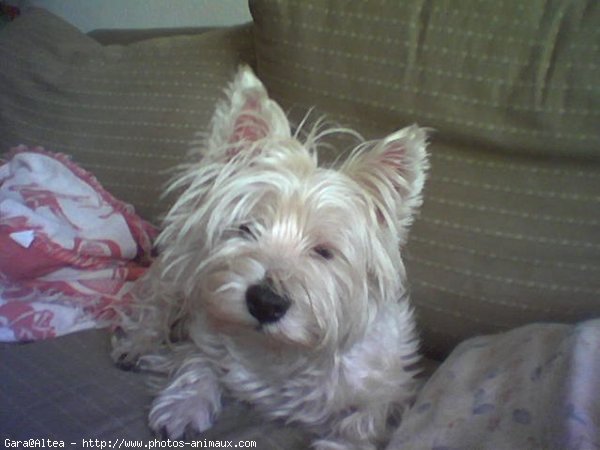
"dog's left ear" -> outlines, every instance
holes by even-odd
[[[252,148],[253,153],[261,150],[254,144],[261,140],[268,139],[285,139],[291,136],[290,125],[284,113],[278,104],[268,97],[265,87],[248,66],[242,66],[239,70],[226,92],[228,98],[218,105],[212,120],[212,125],[209,137],[209,155],[217,159],[230,160],[239,153]]]
[[[375,209],[375,214],[380,224],[388,227],[397,229],[400,235],[411,223],[414,212],[422,203],[422,192],[429,164],[426,150],[427,142],[427,132],[422,128],[414,125],[409,127],[402,129],[371,145],[362,147],[355,151],[342,166],[341,171],[356,181],[365,191],[370,198]]]

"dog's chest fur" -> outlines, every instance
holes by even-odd
[[[221,384],[233,397],[251,404],[271,418],[282,418],[307,425],[325,425],[335,411],[345,414],[354,409],[363,409],[371,404],[376,405],[393,400],[394,405],[404,403],[414,392],[413,373],[406,368],[417,359],[417,345],[412,327],[407,329],[405,317],[410,314],[407,303],[402,302],[380,312],[364,339],[354,344],[345,352],[312,352],[299,349],[298,352],[265,350],[265,339],[252,333],[236,336],[216,334],[207,330],[208,325],[201,317],[197,317],[191,333],[191,338],[217,374]]]

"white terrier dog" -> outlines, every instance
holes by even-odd
[[[165,218],[164,228],[157,242],[161,253],[140,285],[139,300],[134,315],[123,325],[125,336],[114,340],[113,356],[120,365],[169,373],[168,382],[153,402],[149,417],[151,428],[171,438],[210,428],[220,411],[222,390],[254,406],[268,417],[302,425],[318,436],[313,444],[316,449],[374,449],[388,439],[392,419],[399,419],[417,389],[412,366],[417,360],[417,340],[404,282],[405,272],[400,251],[416,208],[420,205],[427,166],[426,133],[416,125],[400,130],[379,141],[363,142],[337,167],[318,166],[316,146],[325,133],[316,127],[302,140],[291,132],[287,118],[249,68],[242,68],[229,88],[227,100],[217,107],[211,130],[198,158],[175,180],[170,189],[183,192]]]

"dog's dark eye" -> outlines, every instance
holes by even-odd
[[[314,247],[313,250],[316,254],[323,258],[327,260],[331,260],[334,256],[333,251],[329,248],[325,246],[321,245]]]
[[[254,238],[254,235],[249,225],[245,224],[241,224],[238,228],[238,230],[243,237],[252,238]]]

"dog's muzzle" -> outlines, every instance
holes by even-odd
[[[262,324],[266,324],[275,322],[281,319],[285,314],[291,303],[289,299],[276,293],[268,283],[262,283],[249,286],[245,294],[248,311],[254,317]]]

